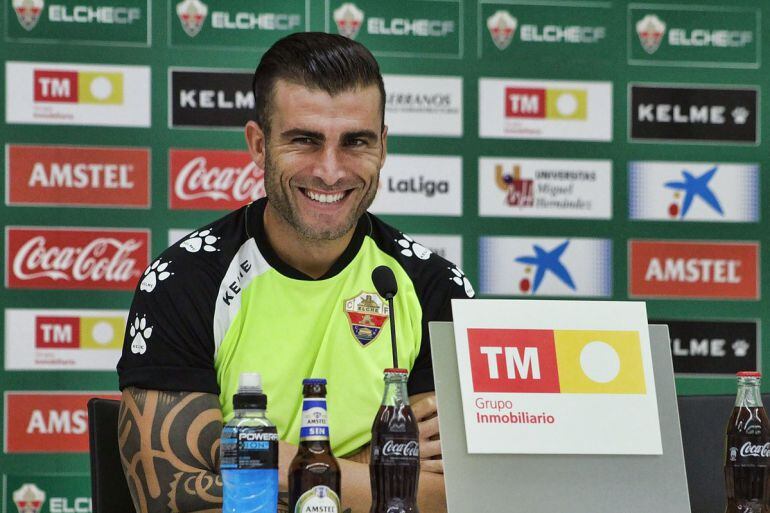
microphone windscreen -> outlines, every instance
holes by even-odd
[[[377,290],[378,294],[386,299],[393,298],[397,293],[398,289],[395,276],[392,270],[388,266],[382,265],[374,269],[372,273],[372,280],[374,285]]]

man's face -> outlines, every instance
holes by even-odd
[[[269,135],[264,144],[265,187],[270,204],[292,228],[304,238],[312,240],[334,240],[350,232],[359,218],[370,205],[377,191],[379,172],[384,162],[386,150],[386,131],[382,129],[379,89],[375,86],[350,90],[331,96],[325,92],[280,80],[274,85]]]

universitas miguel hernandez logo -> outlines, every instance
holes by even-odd
[[[13,8],[16,14],[18,21],[25,30],[30,31],[35,28],[40,18],[42,12],[45,6],[44,0],[13,0]]]
[[[355,4],[347,2],[343,4],[333,12],[334,21],[340,34],[351,39],[355,39],[358,34],[360,29],[363,24],[364,16],[364,12],[358,8]]]
[[[207,5],[199,0],[185,0],[178,3],[176,7],[177,15],[186,34],[191,37],[195,37],[201,30],[208,14],[208,9]]]
[[[662,41],[666,28],[665,23],[654,14],[648,14],[636,23],[636,30],[640,43],[645,51],[649,54],[654,54],[658,49]]]
[[[521,179],[521,165],[513,165],[511,173],[506,173],[502,164],[495,164],[495,179],[497,187],[501,190],[506,191],[506,196],[505,201],[507,205],[515,207],[532,207],[534,204],[534,179]]]
[[[366,346],[377,338],[389,316],[389,308],[385,300],[375,293],[363,291],[356,296],[345,301],[344,308],[350,324],[353,335],[362,346]]]
[[[499,50],[504,50],[509,46],[514,36],[518,24],[517,19],[512,16],[508,11],[503,10],[499,10],[487,19],[487,27],[493,42]]]

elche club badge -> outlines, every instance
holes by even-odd
[[[636,23],[636,30],[641,44],[644,50],[649,54],[655,53],[658,49],[661,43],[666,27],[665,23],[658,18],[656,14],[649,14]]]
[[[389,308],[386,301],[376,293],[362,291],[356,296],[345,301],[344,309],[351,327],[353,335],[362,346],[366,346],[377,338],[385,323],[389,317]]]
[[[185,0],[177,4],[176,11],[183,28],[186,33],[191,37],[195,37],[200,31],[204,23],[208,13],[208,6],[199,0]]]
[[[35,28],[39,20],[41,14],[44,8],[44,0],[13,0],[13,8],[21,25],[25,30],[30,31]]]
[[[499,50],[503,50],[508,47],[511,42],[518,24],[517,19],[512,16],[508,11],[503,10],[499,10],[487,19],[487,27],[495,45]]]
[[[19,513],[40,513],[41,510],[46,498],[45,492],[32,483],[25,483],[21,488],[13,492],[13,500],[17,507]]]
[[[344,3],[334,11],[333,16],[337,28],[340,35],[351,39],[355,39],[363,23],[364,17],[364,12],[358,8],[354,3]]]

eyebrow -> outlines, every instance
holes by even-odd
[[[297,128],[292,128],[281,133],[281,136],[285,138],[300,137],[307,137],[323,141],[327,138],[323,133],[305,129]],[[346,132],[341,135],[341,140],[348,140],[358,138],[365,138],[371,140],[377,140],[378,136],[374,131],[368,130],[357,130],[359,131]]]

